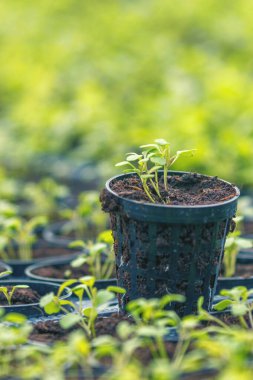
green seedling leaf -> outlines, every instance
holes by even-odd
[[[223,300],[221,301],[215,305],[214,306],[213,308],[218,311],[221,311],[227,309],[230,305],[231,307],[232,301],[230,300]]]
[[[68,329],[72,327],[82,320],[82,317],[80,315],[72,313],[70,313],[68,314],[63,316],[60,320],[60,326],[65,329]]]
[[[16,313],[8,313],[4,318],[5,321],[8,322],[18,324],[24,324],[27,320],[27,319],[24,315]]]
[[[122,294],[125,294],[126,292],[126,290],[124,288],[116,286],[109,286],[105,289],[111,292]]]
[[[115,163],[115,167],[119,167],[127,165],[129,165],[129,162],[127,161],[124,161],[120,162],[116,164]]]
[[[13,272],[9,270],[7,271],[1,272],[0,274],[0,278],[9,274],[12,274]]]
[[[59,288],[57,293],[58,297],[60,296],[65,289],[72,285],[79,282],[77,281],[79,280],[73,279],[69,279],[71,280],[68,280],[61,284],[61,286]]]
[[[82,313],[83,315],[84,316],[89,319],[95,320],[96,319],[98,314],[95,308],[91,307],[86,307],[88,308],[83,309]]]
[[[80,256],[78,257],[71,262],[71,267],[76,268],[81,267],[83,264],[87,262],[87,257],[83,256]]]
[[[102,232],[98,235],[98,241],[101,241],[102,242],[110,245],[113,244],[113,239],[112,230],[106,230]]]
[[[93,287],[94,283],[95,285],[95,280],[96,280],[94,276],[85,276],[79,279],[79,281],[83,284],[88,286],[89,287]]]
[[[143,155],[134,154],[130,154],[130,155],[126,157],[127,161],[134,161],[139,160],[142,156]]]
[[[29,288],[29,286],[27,285],[16,285],[15,287],[16,289],[20,289]]]
[[[84,249],[86,246],[86,244],[81,240],[77,240],[72,242],[68,245],[69,247],[70,248],[80,248]]]
[[[45,312],[50,315],[56,313],[58,313],[60,310],[60,306],[58,298],[55,296],[53,292],[51,292],[40,298],[40,305],[43,309],[44,307]]]
[[[164,158],[160,157],[153,156],[152,158],[151,156],[151,162],[152,162],[154,163],[162,166],[166,164],[166,160]]]
[[[160,145],[171,145],[164,139],[156,139],[155,142],[156,143]]]
[[[167,333],[167,329],[165,328],[157,328],[157,326],[141,326],[138,330],[138,335],[144,337],[151,337],[162,336],[166,334]]]
[[[146,145],[141,145],[140,148],[157,148],[158,150],[158,145],[156,144],[144,144]]]
[[[246,314],[248,310],[247,305],[246,305],[242,303],[233,303],[231,306],[231,313],[235,316],[242,316]]]
[[[181,303],[185,302],[185,296],[178,294],[169,294],[164,296],[163,296],[161,300],[160,301],[160,306],[163,308],[167,305],[172,302],[179,302]]]

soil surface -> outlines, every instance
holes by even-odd
[[[48,258],[58,256],[63,256],[76,253],[76,250],[73,250],[67,249],[63,247],[41,247],[42,248],[37,248],[33,250],[33,258],[39,258],[43,257],[44,258]]]
[[[58,264],[58,265],[47,266],[36,269],[33,270],[32,273],[40,276],[43,277],[58,279],[63,279],[63,280],[72,278],[75,279],[79,279],[79,278],[84,276],[91,275],[90,270],[89,272],[89,267],[87,264],[83,264],[82,267],[78,268],[74,268],[69,265],[70,264],[62,265]],[[115,274],[114,273],[111,277],[111,278],[115,278]]]
[[[162,198],[165,200],[164,204],[177,205],[206,205],[226,201],[232,198],[236,195],[236,191],[233,186],[220,180],[216,177],[208,177],[195,173],[191,173],[180,176],[168,176],[168,191],[165,190],[163,182],[163,178],[160,178],[159,183],[159,187]],[[112,182],[111,187],[112,190],[122,197],[142,202],[151,202],[144,191],[140,180],[137,176],[135,177],[127,178],[119,181],[119,180]],[[150,188],[151,193],[157,204],[162,202],[161,201],[152,188]],[[106,199],[110,195],[102,193],[102,203],[104,203],[104,207],[106,210],[106,203],[109,203]]]
[[[19,288],[15,289],[14,293],[11,299],[11,304],[14,305],[20,305],[25,304],[38,303],[41,297],[38,292],[30,288],[18,289]],[[9,305],[5,296],[1,291],[0,294],[0,304],[1,306],[5,305]],[[11,291],[13,287],[11,286],[7,286],[8,292],[10,292]]]

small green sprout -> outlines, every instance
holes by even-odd
[[[12,303],[12,299],[14,292],[18,289],[22,289],[29,288],[29,286],[27,285],[14,285],[16,286],[12,286],[10,290],[8,287],[0,286],[0,293],[3,293],[6,298],[8,305],[11,305]]]
[[[125,290],[116,286],[109,286],[103,290],[99,290],[94,286],[95,282],[95,277],[91,276],[86,276],[76,280],[68,280],[61,285],[56,296],[51,292],[40,299],[40,306],[43,307],[47,314],[53,314],[62,311],[65,315],[61,318],[60,323],[62,327],[67,329],[77,324],[82,327],[88,337],[93,337],[96,335],[95,330],[95,322],[98,316],[99,311],[103,311],[114,298],[116,293],[125,293]],[[78,302],[60,299],[61,293],[69,286],[75,285],[71,290],[78,297]],[[89,299],[85,299],[85,295]]]
[[[138,175],[142,183],[143,189],[151,202],[155,203],[154,193],[165,204],[168,198],[168,194],[165,198],[161,194],[158,171],[163,168],[163,178],[164,188],[167,194],[168,192],[168,172],[170,167],[176,162],[179,157],[190,157],[194,155],[196,149],[177,151],[175,155],[171,155],[170,148],[170,143],[163,139],[156,139],[153,144],[146,144],[139,147],[144,149],[141,154],[131,152],[126,154],[126,161],[119,162],[114,166],[127,168],[123,171],[126,173],[133,172]]]
[[[115,265],[114,252],[112,247],[113,241],[112,234],[110,230],[101,233],[98,237],[97,242],[90,241],[86,243],[83,241],[75,241],[68,245],[72,248],[80,248],[84,250],[84,254],[80,255],[70,263],[73,268],[78,268],[87,263],[89,270],[90,274],[98,279],[109,279],[113,273]]]

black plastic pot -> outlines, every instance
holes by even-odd
[[[41,257],[34,258],[30,260],[22,260],[18,259],[5,261],[5,263],[11,266],[12,268],[13,274],[12,272],[12,277],[24,277],[25,273],[25,269],[29,266],[44,261],[45,257],[43,257],[43,249],[48,250],[50,250],[52,255],[50,258],[49,256],[45,258],[48,259],[53,259],[57,260],[60,256],[60,258],[64,257],[65,258],[69,257],[72,259],[74,259],[78,253],[76,249],[72,249],[65,247],[59,247],[58,245],[50,243],[50,245],[48,242],[41,240],[34,245],[34,252],[38,249],[42,250],[42,254]]]
[[[73,259],[74,258],[63,258],[47,260],[37,264],[29,266],[25,271],[26,276],[32,279],[35,279],[41,281],[48,281],[60,284],[66,281],[68,280],[63,278],[61,279],[57,279],[49,277],[43,277],[39,275],[34,274],[33,271],[40,268],[53,265],[54,266],[59,266],[70,264]],[[103,280],[97,280],[94,286],[98,289],[104,289],[108,286],[112,286],[116,285],[116,279],[112,278],[113,279]]]
[[[217,204],[193,206],[182,206],[142,203],[121,197],[111,190],[111,186],[114,182],[133,176],[133,173],[113,177],[107,182],[105,197],[109,197],[103,204],[104,211],[109,212],[115,242],[116,266],[118,285],[126,288],[126,294],[119,297],[120,307],[123,311],[130,300],[142,297],[148,298],[159,297],[169,293],[178,293],[186,295],[186,302],[179,307],[175,305],[171,306],[181,315],[195,313],[197,301],[200,296],[204,296],[204,306],[207,310],[211,310],[212,302],[216,287],[218,276],[223,255],[226,236],[229,231],[231,220],[235,214],[239,195],[239,189],[235,187],[236,194],[232,199]],[[170,172],[169,175],[182,175],[191,173],[179,172]]]
[[[4,280],[0,282],[2,287],[3,286],[27,285],[32,289],[38,292],[42,296],[43,296],[51,292],[57,293],[59,287],[60,286],[54,283],[26,280]],[[47,315],[42,308],[40,308],[39,302],[31,304],[14,305],[10,305],[0,306],[0,308],[4,308],[6,313],[18,313],[23,314],[30,318],[45,316]],[[64,299],[69,298],[72,294],[70,289],[66,288],[63,292],[62,296],[59,298]]]
[[[8,265],[5,263],[1,261],[0,262],[0,273],[3,272],[7,271],[11,271],[12,273],[12,268]],[[1,282],[1,279],[5,278],[10,276],[10,274],[4,274],[6,275],[2,275],[2,277],[0,279]]]

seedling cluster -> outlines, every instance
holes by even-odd
[[[153,144],[140,145],[140,148],[143,149],[140,154],[132,152],[126,154],[126,160],[118,163],[114,166],[121,167],[125,167],[124,173],[136,173],[140,179],[144,190],[149,199],[152,203],[156,202],[155,196],[158,197],[159,201],[163,203],[169,203],[168,186],[168,172],[171,166],[181,157],[189,157],[193,156],[196,150],[194,149],[177,151],[173,156],[171,153],[170,143],[163,139],[156,139]],[[159,170],[163,171],[163,187],[161,186]]]

